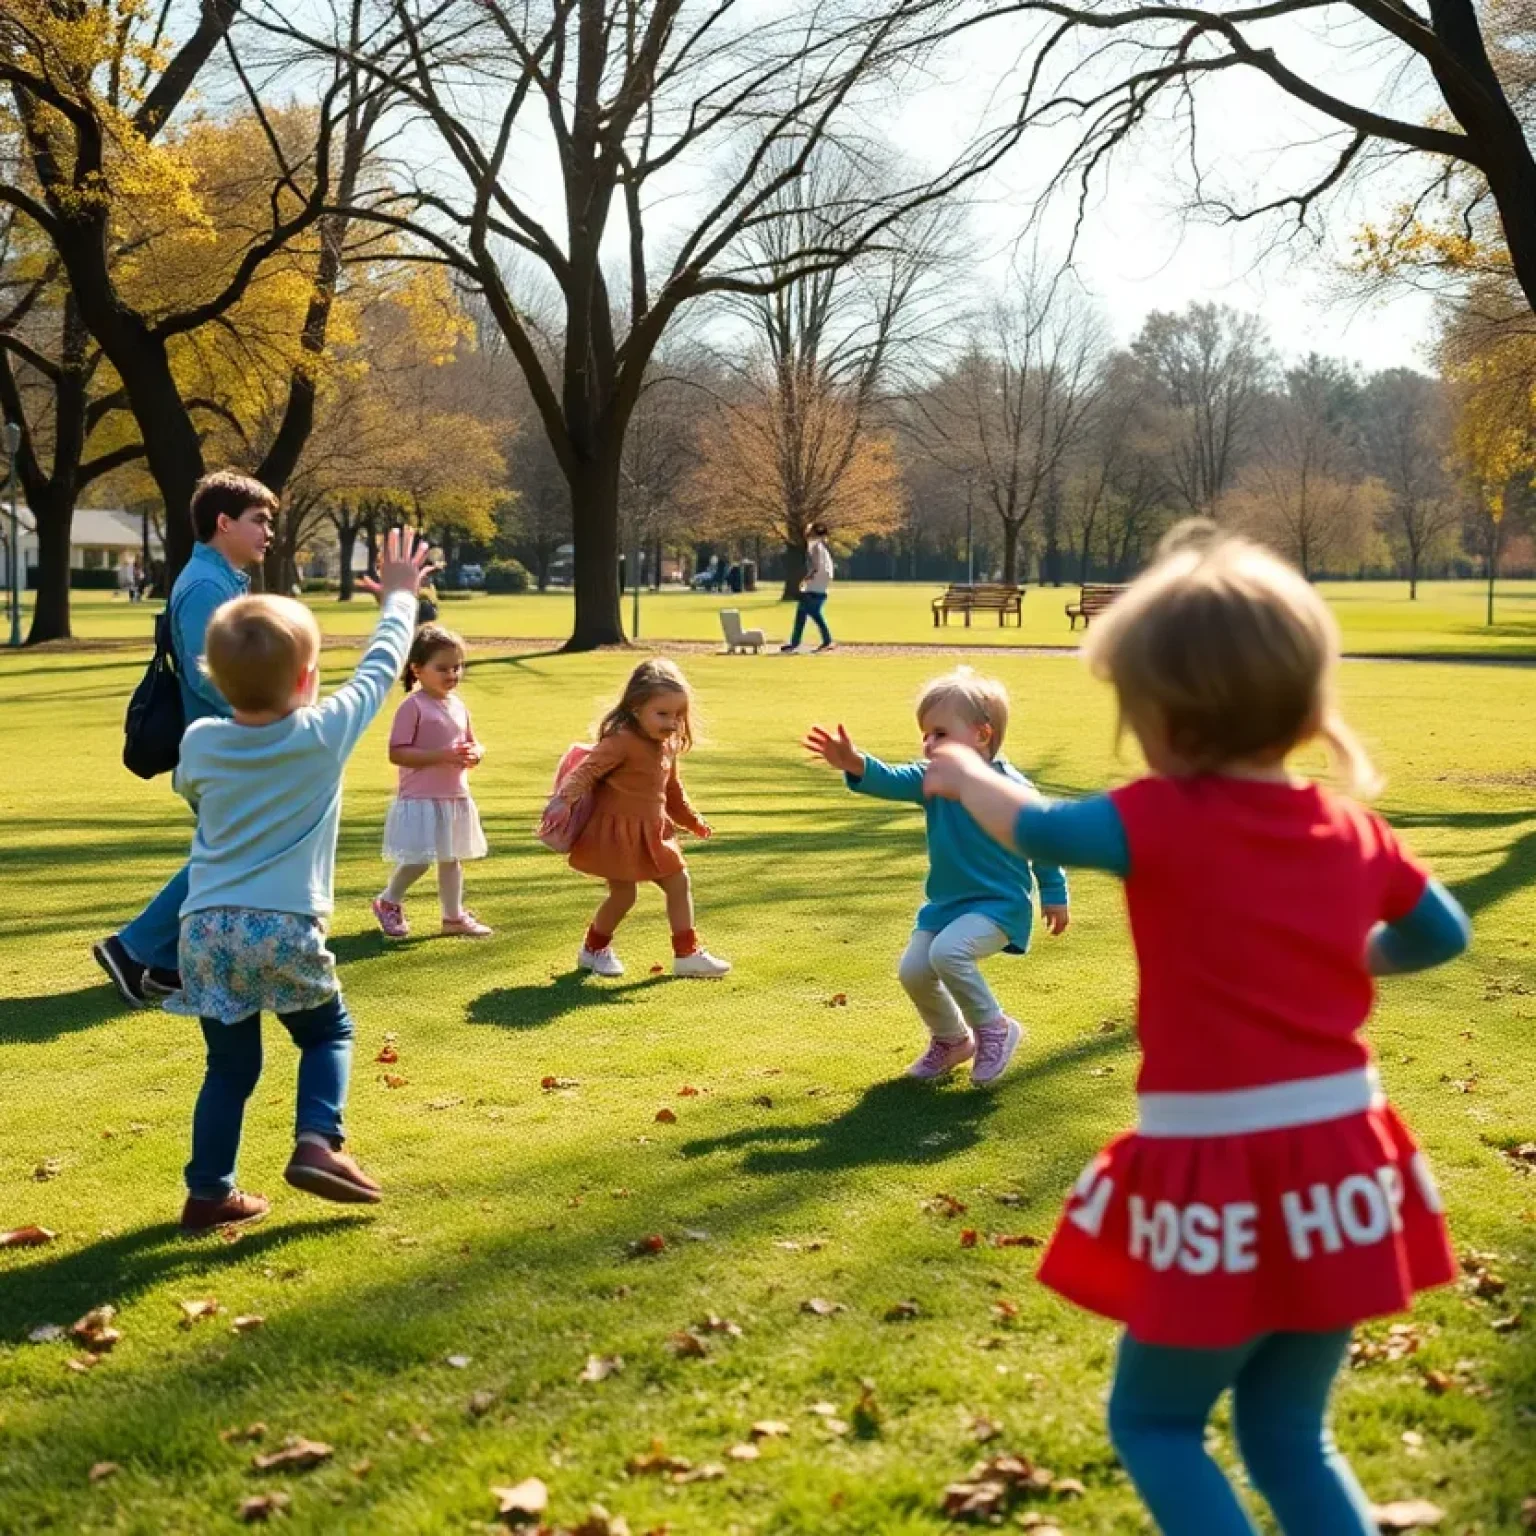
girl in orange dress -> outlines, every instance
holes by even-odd
[[[578,954],[578,967],[604,977],[619,977],[625,970],[611,948],[614,932],[636,902],[639,884],[654,883],[664,892],[672,934],[675,976],[716,979],[732,968],[700,945],[695,929],[690,877],[676,836],[679,826],[705,840],[713,833],[689,803],[678,778],[677,758],[692,747],[689,686],[677,666],[660,658],[641,664],[632,672],[621,699],[602,721],[594,750],[562,780],[546,815],[546,826],[557,828],[570,818],[571,808],[589,794],[593,797],[592,813],[568,855],[571,868],[608,882],[608,895],[598,908]]]

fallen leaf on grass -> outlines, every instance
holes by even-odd
[[[352,1464],[349,1469],[350,1473],[358,1479],[363,1479],[370,1475],[373,1469],[373,1464],[371,1460],[364,1458]]]
[[[472,1394],[467,1403],[467,1411],[472,1417],[479,1418],[488,1413],[494,1405],[496,1400],[495,1394],[488,1390],[479,1390]]]
[[[993,1315],[999,1322],[1006,1324],[1016,1321],[1020,1314],[1020,1309],[1017,1303],[1007,1299],[1003,1299],[991,1304],[991,1311]]]
[[[464,1097],[455,1095],[436,1097],[427,1101],[425,1107],[431,1111],[442,1111],[456,1107],[464,1103]]]
[[[734,1322],[709,1313],[701,1322],[695,1323],[694,1327],[698,1332],[720,1334],[739,1339],[744,1334],[741,1326]]]
[[[117,1310],[109,1304],[90,1311],[75,1323],[70,1331],[72,1336],[84,1343],[93,1354],[99,1355],[111,1350],[122,1338],[121,1331],[111,1326]]]
[[[762,1420],[753,1423],[750,1429],[751,1438],[755,1441],[766,1439],[786,1437],[791,1434],[791,1425],[785,1421]]]
[[[1507,1283],[1502,1276],[1487,1268],[1478,1268],[1472,1278],[1472,1288],[1475,1295],[1484,1298],[1494,1297],[1503,1294],[1507,1287]]]
[[[225,1428],[219,1432],[219,1439],[225,1443],[236,1443],[240,1442],[255,1443],[263,1439],[269,1430],[265,1422],[255,1422],[243,1429],[236,1427]]]
[[[262,1523],[270,1521],[273,1516],[285,1513],[291,1503],[290,1495],[279,1491],[254,1496],[244,1499],[239,1507],[239,1518],[246,1523]]]
[[[670,1335],[665,1346],[677,1358],[705,1358],[708,1354],[708,1347],[704,1340],[691,1331],[683,1330]]]
[[[89,1473],[89,1481],[94,1484],[107,1480],[116,1475],[121,1469],[118,1464],[104,1460],[92,1466]]]
[[[725,1477],[726,1469],[718,1463],[705,1463],[695,1468],[674,1474],[671,1479],[673,1483],[681,1486],[696,1482],[716,1481]]]
[[[961,1248],[973,1248],[977,1246],[980,1236],[976,1230],[967,1228],[961,1231],[959,1241]]]
[[[626,1472],[631,1476],[661,1475],[675,1478],[690,1473],[694,1465],[686,1458],[666,1454],[664,1442],[655,1439],[649,1451],[631,1456],[626,1463]]]
[[[548,1489],[539,1478],[529,1478],[512,1487],[492,1487],[490,1491],[497,1501],[496,1517],[509,1525],[525,1524],[543,1515],[548,1508]]]
[[[1495,1333],[1504,1334],[1510,1333],[1518,1329],[1522,1324],[1522,1315],[1517,1313],[1507,1316],[1492,1320],[1490,1326]]]
[[[848,998],[846,993],[838,992],[827,999],[826,1006],[830,1008],[846,1007],[848,1004]]]
[[[44,1160],[35,1166],[33,1173],[34,1180],[40,1182],[46,1182],[58,1176],[63,1170],[63,1160],[54,1156]]]
[[[253,1470],[263,1472],[275,1470],[303,1471],[318,1466],[332,1457],[333,1449],[330,1445],[294,1435],[287,1438],[281,1450],[265,1455],[258,1455],[253,1458],[252,1464]]]
[[[613,1516],[601,1505],[592,1505],[585,1519],[571,1529],[570,1536],[631,1536],[629,1524],[623,1518]],[[652,1529],[646,1536],[665,1536],[666,1527]]]
[[[970,1428],[971,1437],[979,1444],[985,1444],[997,1438],[1003,1431],[1003,1426],[997,1422],[985,1416],[978,1416],[973,1421]]]
[[[398,1051],[393,1045],[385,1045],[375,1057],[375,1062],[382,1065],[393,1065],[398,1063],[400,1059]]]
[[[42,1324],[32,1329],[27,1336],[29,1342],[35,1344],[44,1344],[58,1341],[65,1336],[65,1330],[58,1324]]]
[[[727,1452],[729,1458],[739,1461],[754,1461],[760,1458],[761,1452],[758,1446],[752,1443],[740,1443],[730,1447]]]
[[[178,1304],[181,1315],[178,1325],[185,1330],[191,1328],[195,1323],[218,1314],[221,1306],[216,1299],[210,1297],[183,1301]]]
[[[1031,1234],[995,1234],[991,1239],[992,1246],[999,1248],[1033,1248],[1041,1246],[1042,1240]]]
[[[1024,1457],[1002,1454],[974,1465],[967,1480],[950,1484],[944,1489],[941,1504],[944,1513],[954,1518],[995,1523],[1005,1515],[1012,1504],[1021,1498],[1050,1491],[1057,1483],[1048,1469],[1036,1467]]]
[[[1002,1205],[1013,1207],[1023,1206],[1026,1202],[1026,1197],[1018,1192],[999,1192],[995,1198]]]
[[[103,1361],[105,1356],[88,1352],[80,1356],[73,1357],[65,1361],[65,1368],[76,1374],[84,1374],[93,1369]]]
[[[666,1106],[657,1111],[654,1117],[655,1123],[666,1124],[676,1124],[678,1119],[676,1112]]]
[[[1349,1356],[1352,1367],[1357,1369],[1369,1364],[1380,1362],[1396,1363],[1417,1352],[1422,1343],[1422,1336],[1415,1324],[1393,1324],[1388,1328],[1385,1340],[1359,1336],[1351,1343]]]
[[[1454,1390],[1456,1386],[1454,1379],[1445,1371],[1438,1369],[1425,1370],[1423,1379],[1426,1389],[1434,1395],[1443,1395]]]
[[[454,1354],[446,1357],[445,1363],[453,1369],[467,1369],[472,1362],[472,1357],[464,1354]]]
[[[679,1089],[678,1096],[685,1098],[691,1098],[700,1096],[701,1090],[696,1087],[689,1085],[685,1085]]]
[[[749,1102],[754,1106],[769,1109],[773,1108],[773,1101],[772,1097],[766,1094],[755,1095]]]
[[[1445,1511],[1427,1500],[1413,1499],[1372,1506],[1371,1514],[1378,1531],[1388,1533],[1414,1531],[1439,1525],[1445,1519]]]
[[[662,1235],[653,1234],[631,1241],[627,1246],[627,1252],[632,1257],[646,1257],[658,1255],[666,1249],[666,1240]]]
[[[648,973],[653,976],[664,974],[664,968],[660,963],[651,965]]]
[[[262,1315],[246,1314],[234,1317],[230,1331],[236,1334],[243,1334],[254,1331],[264,1326],[266,1320]]]
[[[623,1357],[590,1355],[578,1376],[578,1381],[584,1383],[595,1383],[603,1381],[624,1369]]]
[[[571,1078],[554,1076],[545,1076],[541,1081],[541,1088],[547,1092],[574,1088],[579,1086],[579,1080]]]
[[[967,1209],[966,1204],[955,1197],[945,1193],[939,1193],[922,1202],[922,1210],[949,1219],[965,1213]]]
[[[1536,1495],[1522,1500],[1522,1524],[1529,1529],[1536,1530]]]
[[[885,1310],[884,1317],[886,1322],[896,1322],[913,1320],[921,1316],[921,1306],[914,1300],[909,1299],[894,1303]]]
[[[44,1246],[56,1240],[57,1233],[49,1229],[34,1225],[30,1225],[21,1228],[0,1233],[0,1248],[9,1247],[27,1247]]]
[[[409,1079],[402,1075],[391,1073],[382,1074],[383,1085],[388,1089],[398,1089],[408,1085]]]
[[[800,1309],[804,1313],[824,1318],[833,1316],[846,1310],[844,1304],[817,1297],[813,1297],[803,1302]]]
[[[860,1439],[871,1439],[877,1437],[882,1431],[885,1414],[875,1395],[875,1387],[873,1381],[865,1380],[861,1384],[860,1395],[854,1406],[851,1417],[854,1431]]]

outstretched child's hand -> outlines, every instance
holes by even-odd
[[[387,534],[377,581],[367,576],[360,578],[358,584],[381,602],[396,591],[414,595],[435,569],[429,562],[429,545],[413,528],[392,528]]]
[[[852,743],[843,725],[839,725],[835,736],[820,726],[813,727],[803,740],[803,747],[813,755],[822,758],[829,766],[854,778],[862,778],[865,771],[865,757]]]
[[[926,798],[962,799],[965,786],[977,778],[987,780],[996,777],[986,765],[981,756],[972,748],[955,744],[944,744],[936,748],[925,773],[923,787]]]
[[[1070,912],[1066,905],[1043,905],[1041,909],[1042,920],[1051,936],[1058,936],[1066,931],[1070,923]]]

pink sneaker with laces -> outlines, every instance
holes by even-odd
[[[398,939],[408,937],[410,930],[401,906],[380,896],[372,901],[372,911],[380,928],[387,938]]]
[[[452,918],[445,917],[442,922],[442,935],[447,936],[460,936],[478,938],[490,936],[494,930],[478,920],[473,913],[465,909],[459,916]]]
[[[990,1024],[975,1029],[976,1048],[971,1080],[973,1084],[985,1085],[994,1081],[1006,1071],[1022,1039],[1022,1027],[1014,1020],[1006,1016],[1001,1016]]]
[[[922,1080],[931,1080],[944,1076],[976,1055],[976,1042],[968,1032],[963,1038],[952,1040],[932,1039],[925,1053],[908,1068],[908,1076]]]

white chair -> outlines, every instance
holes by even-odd
[[[765,633],[761,629],[743,630],[739,610],[721,610],[719,615],[728,655],[750,650],[757,655],[766,643]]]

